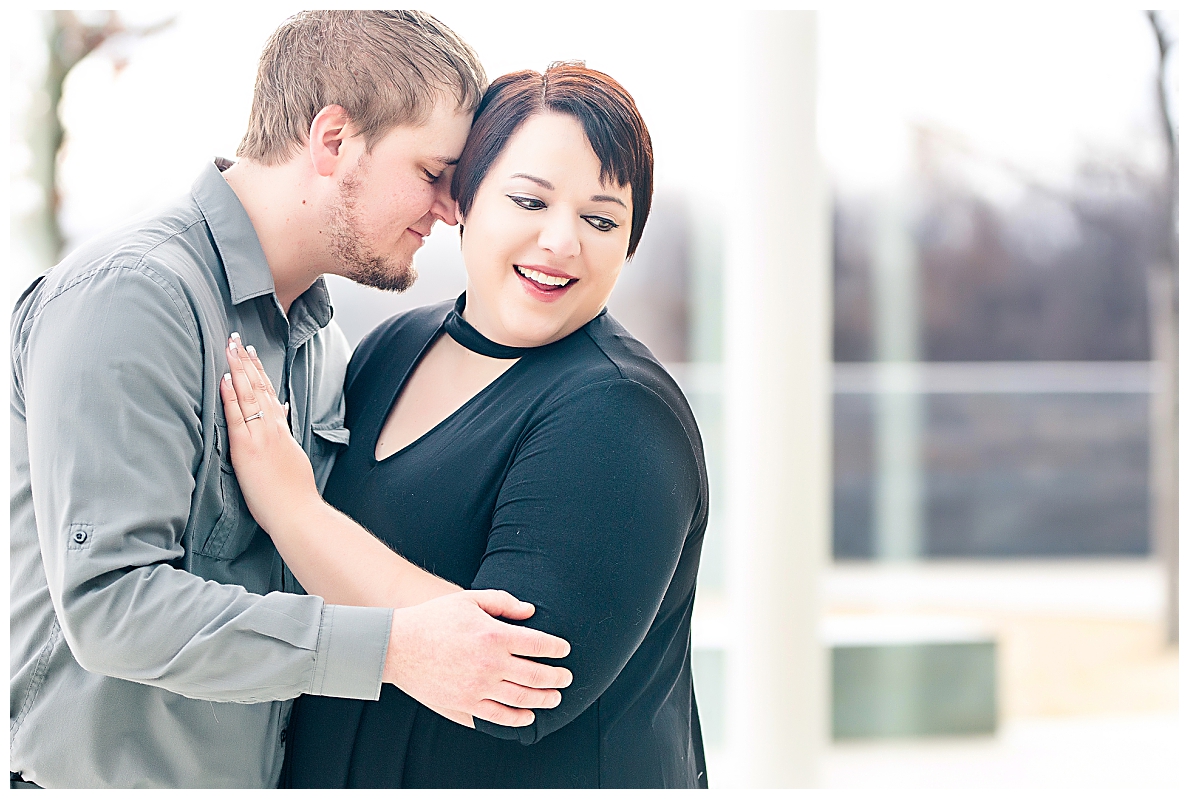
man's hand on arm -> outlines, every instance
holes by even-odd
[[[510,727],[528,726],[535,718],[530,708],[553,708],[561,702],[560,688],[567,687],[573,679],[568,669],[537,663],[525,657],[561,658],[569,654],[569,644],[561,639],[532,629],[505,624],[492,616],[521,620],[533,615],[534,607],[500,590],[458,592],[394,612],[383,678],[432,710],[464,726],[474,727],[473,717]]]

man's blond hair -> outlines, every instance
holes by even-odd
[[[236,155],[270,166],[289,161],[306,142],[313,118],[326,106],[339,105],[347,112],[356,135],[363,135],[368,150],[395,126],[425,123],[439,98],[454,98],[460,109],[471,114],[478,105],[488,82],[477,54],[451,30],[430,15],[415,11],[364,11],[332,10],[303,12],[290,17],[272,34],[261,56],[247,131]]]

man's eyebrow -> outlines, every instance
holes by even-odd
[[[608,195],[594,195],[589,199],[593,202],[610,202],[620,204],[626,211],[627,207],[626,204],[620,199],[616,197]]]
[[[555,186],[550,182],[544,179],[525,173],[516,173],[511,176],[513,178],[521,178],[526,179],[548,190],[555,190]]]

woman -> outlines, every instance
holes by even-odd
[[[611,78],[582,66],[560,64],[541,74],[526,71],[501,77],[487,90],[453,178],[468,284],[462,298],[396,315],[367,336],[354,354],[345,385],[351,445],[338,459],[324,498],[428,573],[416,579],[424,598],[456,586],[501,588],[537,607],[528,624],[569,640],[573,651],[560,662],[575,675],[556,708],[538,711],[528,727],[503,726],[479,719],[444,718],[388,684],[377,703],[304,696],[294,707],[288,780],[295,787],[694,787],[706,785],[701,737],[690,672],[690,625],[697,568],[708,511],[707,478],[699,434],[685,398],[657,360],[604,310],[621,268],[639,242],[652,198],[652,153],[648,132],[629,94]],[[316,594],[324,569],[302,544],[327,535],[309,504],[313,481],[295,473],[296,446],[267,466],[238,456],[260,436],[284,435],[283,413],[272,394],[261,406],[245,400],[264,372],[232,346],[228,355],[235,381],[222,384],[235,465],[251,508],[305,588]],[[273,490],[254,493],[249,469],[268,474]],[[236,424],[261,407],[264,422]]]

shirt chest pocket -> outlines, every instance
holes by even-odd
[[[215,430],[216,435],[215,448],[218,456],[217,497],[221,507],[208,535],[198,544],[197,551],[204,556],[224,560],[234,560],[247,549],[257,534],[263,534],[247,507],[232,468],[225,421],[221,417],[216,419]]]

